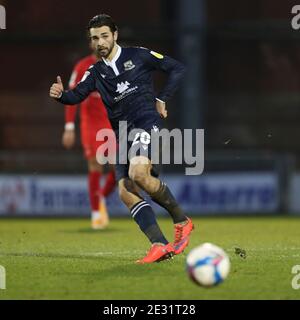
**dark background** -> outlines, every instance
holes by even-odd
[[[7,29],[0,32],[0,167],[2,172],[13,173],[80,173],[86,171],[79,140],[74,151],[65,151],[61,145],[64,120],[63,107],[48,97],[49,88],[59,73],[66,86],[75,61],[89,53],[85,29],[90,18],[99,13],[107,13],[113,16],[120,28],[120,44],[143,46],[174,57],[186,63],[189,69],[187,78],[182,89],[168,104],[169,116],[166,122],[167,128],[205,128],[206,170],[229,169],[263,169],[274,164],[279,159],[296,169],[300,166],[300,94],[300,32],[291,28],[292,8],[298,2],[286,0],[223,0],[198,1],[201,7],[190,7],[189,1],[156,0],[146,1],[101,1],[88,0],[84,2],[49,0],[39,2],[31,0],[0,1],[7,11]],[[164,81],[165,77],[160,75],[156,77],[158,90]],[[194,19],[197,25],[187,24]],[[183,20],[183,6],[187,12]],[[174,166],[165,170],[179,170]],[[189,93],[196,99],[189,100]],[[186,45],[191,38],[190,45]]]

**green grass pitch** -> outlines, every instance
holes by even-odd
[[[185,253],[177,256],[172,260],[149,265],[135,265],[135,260],[143,256],[149,246],[147,241],[133,221],[129,219],[112,219],[109,229],[102,231],[93,231],[89,229],[89,221],[84,219],[0,219],[0,264],[6,268],[6,290],[0,290],[0,299],[97,299],[102,300],[125,299],[143,299],[147,300],[160,299],[300,299],[300,291],[292,288],[291,283],[293,278],[292,267],[300,263],[300,219],[275,217],[265,218],[194,218],[195,227],[190,244]],[[185,271],[185,255],[194,247],[204,242],[211,242],[220,246],[226,250],[231,260],[231,270],[227,279],[217,287],[206,289],[197,286],[189,280]],[[160,218],[159,223],[169,239],[173,240],[173,230],[170,218]],[[235,245],[246,250],[247,255],[246,260],[235,254]]]

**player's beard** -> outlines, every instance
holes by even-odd
[[[107,59],[107,58],[111,53],[114,47],[114,43],[112,43],[110,47],[107,48],[97,49],[97,56]]]

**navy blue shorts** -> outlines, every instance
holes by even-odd
[[[157,119],[153,119],[153,121],[144,125],[145,129],[140,128],[138,129],[132,127],[128,128],[128,132],[129,136],[125,137],[119,137],[119,149],[117,153],[117,162],[115,168],[117,181],[118,181],[124,178],[128,178],[129,166],[129,162],[133,157],[138,156],[144,156],[151,160],[153,158],[158,159],[161,152],[160,145],[158,149],[158,147],[152,148],[151,141],[154,135],[159,133],[160,127],[160,121],[157,121]],[[160,163],[152,164],[151,174],[156,177],[160,176],[159,175],[160,169]],[[123,146],[127,143],[127,148],[120,146],[123,142]],[[134,128],[134,132],[129,132]],[[123,138],[127,138],[127,140]]]

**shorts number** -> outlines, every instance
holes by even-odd
[[[138,133],[136,134],[134,139],[132,145],[138,144],[140,141],[142,144],[146,144],[146,145],[150,144],[151,138],[150,134],[147,132],[141,132],[143,133]]]

